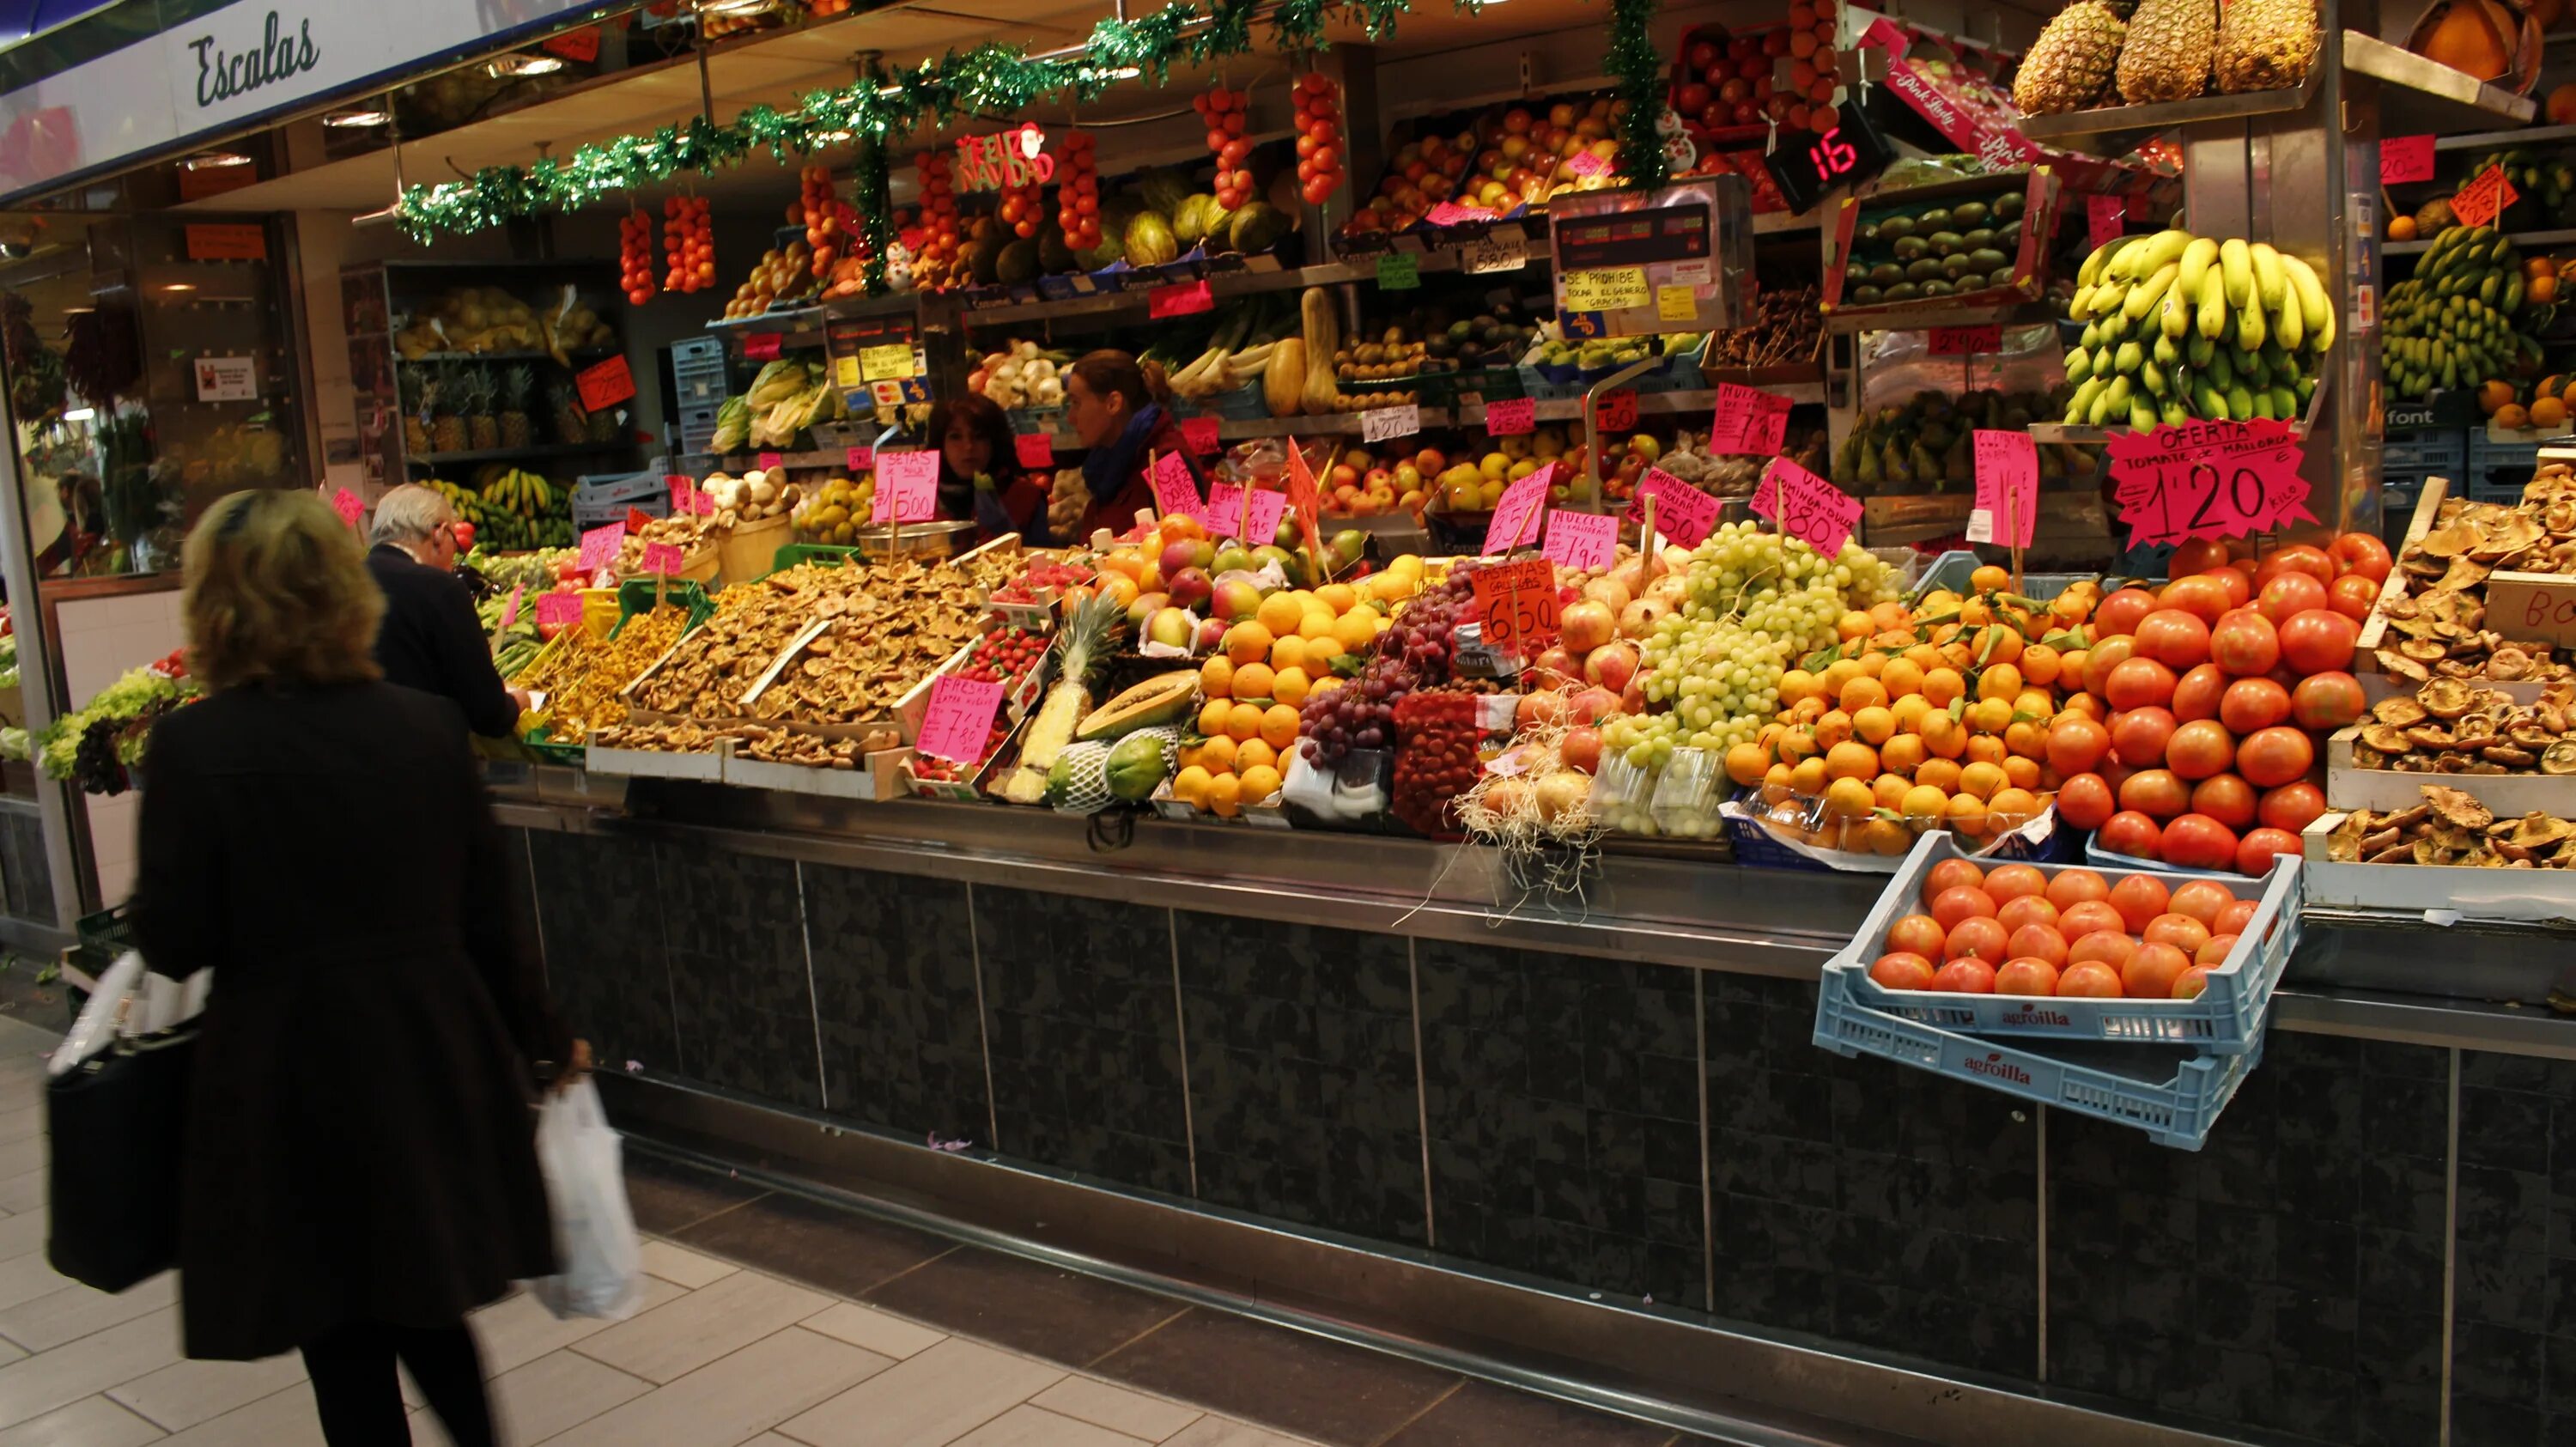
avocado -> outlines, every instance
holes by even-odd
[[[1963,229],[1981,226],[1990,213],[1990,209],[1985,203],[1972,201],[1958,205],[1952,209],[1951,218],[1954,225]]]
[[[1876,305],[1885,299],[1881,288],[1869,285],[1862,285],[1855,288],[1849,293],[1848,300],[1851,305],[1860,306]]]
[[[1921,293],[1921,289],[1915,282],[1906,281],[1887,287],[1881,300],[1888,303],[1900,303],[1916,299]]]
[[[1917,224],[1911,219],[1900,215],[1885,218],[1876,224],[1876,240],[1891,242],[1914,234]]]
[[[1988,279],[1988,285],[1997,288],[2007,287],[2013,284],[2015,277],[2015,269],[2010,264],[1994,270]]]
[[[1954,254],[1942,259],[1942,274],[1948,280],[1957,281],[1971,270],[1969,258],[1963,255]]]
[[[1921,295],[1925,298],[1945,297],[1953,294],[1955,289],[1949,281],[1936,278],[1922,283]]]
[[[1997,220],[2008,221],[2016,220],[2023,214],[2024,198],[2020,192],[2007,192],[1998,196],[1992,205],[1992,214]]]
[[[1883,262],[1871,267],[1867,279],[1872,284],[1884,287],[1892,286],[1907,279],[1905,269],[1898,264]]]
[[[2022,237],[2022,227],[2020,222],[2013,222],[1995,230],[1994,246],[2008,253],[2018,251]]]
[[[1865,223],[1857,227],[1855,234],[1856,245],[1873,245],[1880,239],[1878,226],[1874,223]]]
[[[1945,229],[1935,233],[1929,238],[1931,247],[1935,255],[1947,257],[1964,249],[1962,238],[1959,233]]]
[[[1992,229],[1982,227],[1965,231],[1962,235],[1961,244],[1964,249],[1973,251],[1991,247],[1994,243],[1994,233]]]
[[[1951,228],[1951,212],[1946,208],[1935,207],[1919,214],[1914,220],[1915,230],[1920,233],[1940,232]]]
[[[1908,264],[1904,269],[1906,280],[1919,282],[1938,277],[1942,274],[1942,264],[1940,260],[1930,257],[1922,257]]]

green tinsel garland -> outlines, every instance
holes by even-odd
[[[882,140],[861,143],[855,165],[855,205],[867,250],[863,273],[867,293],[880,296],[887,290],[887,261],[889,249],[896,239],[891,220],[893,209],[889,195],[888,144]]]
[[[1613,0],[1610,45],[1606,59],[1606,72],[1619,80],[1618,93],[1628,106],[1622,121],[1619,170],[1632,184],[1651,187],[1664,183],[1670,165],[1656,123],[1665,106],[1663,60],[1652,40],[1651,25],[1659,0]]]

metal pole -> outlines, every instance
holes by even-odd
[[[9,418],[8,446],[0,446],[0,584],[4,584],[15,624],[26,725],[31,735],[40,734],[63,709],[63,702],[57,695],[55,641],[45,630],[46,610],[41,606],[28,532],[15,419]],[[69,785],[45,779],[39,771],[36,790],[53,912],[50,927],[68,933],[81,913],[81,887],[72,840],[74,799]],[[0,402],[0,415],[6,415],[6,402]]]

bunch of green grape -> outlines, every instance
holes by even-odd
[[[1779,709],[1778,680],[1801,656],[1834,643],[1840,616],[1899,596],[1900,580],[1889,564],[1852,542],[1828,560],[1804,543],[1739,521],[1719,527],[1693,552],[1686,569],[1687,597],[1683,607],[1661,619],[1643,647],[1645,714],[1616,716],[1604,724],[1604,742],[1640,767],[1662,767],[1677,746],[1722,751],[1735,743],[1751,741]]]

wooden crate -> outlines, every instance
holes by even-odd
[[[2421,787],[2428,784],[2455,787],[2479,800],[2502,818],[2518,817],[2535,810],[2561,817],[2576,817],[2576,776],[2536,774],[2440,774],[2357,768],[2352,760],[2361,726],[2357,724],[2338,731],[2328,739],[2326,796],[2329,807],[2338,810],[2365,808],[2377,811],[2406,809],[2422,801]]]
[[[2464,919],[2576,922],[2576,871],[2544,869],[2509,869],[2405,864],[2381,865],[2329,861],[2328,838],[2347,815],[2337,810],[2320,816],[2302,831],[2303,889],[2307,907],[2361,909],[2407,915],[2428,911],[2455,911]]]

